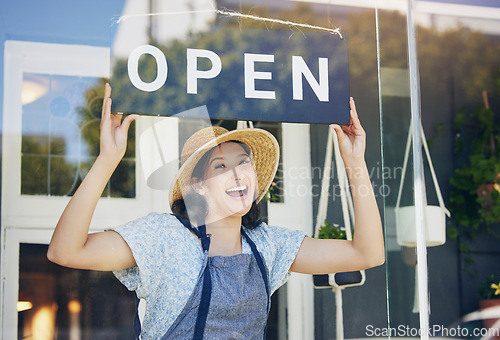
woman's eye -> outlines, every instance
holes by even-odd
[[[251,161],[249,159],[245,159],[241,161],[240,164],[240,165],[243,164],[247,164]]]
[[[215,166],[215,169],[221,169],[225,168],[225,165],[223,164],[219,164]]]

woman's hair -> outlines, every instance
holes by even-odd
[[[204,197],[200,195],[194,190],[190,190],[184,197],[173,202],[171,210],[173,214],[184,219],[195,221],[199,225],[203,224],[208,213],[208,206]],[[255,229],[262,221],[259,205],[254,200],[251,207],[251,208],[242,218],[242,224],[249,229]],[[192,178],[204,178],[205,169],[209,159],[215,147],[204,154],[193,169]],[[231,140],[227,142],[233,142],[239,144],[249,156],[251,152],[247,145],[239,141]],[[190,202],[189,207],[190,205],[189,215],[186,205],[186,201]]]

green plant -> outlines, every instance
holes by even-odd
[[[462,111],[455,117],[455,126],[457,130],[457,139],[455,153],[468,156],[468,163],[457,169],[450,182],[453,187],[450,198],[450,207],[456,223],[474,233],[481,230],[500,236],[490,229],[492,223],[500,220],[500,192],[498,188],[500,177],[500,149],[496,147],[500,141],[500,129],[498,118],[491,109],[478,107],[468,116]]]
[[[346,239],[346,234],[345,229],[341,228],[338,224],[333,224],[325,220],[324,224],[320,227],[318,235],[319,240],[320,239]]]
[[[486,281],[481,284],[479,288],[479,293],[482,299],[500,299],[500,281],[495,279],[495,275],[491,273],[491,275],[487,277]]]
[[[458,113],[454,120],[456,132],[456,142],[455,146],[456,162],[461,165],[456,169],[450,181],[452,188],[450,195],[449,206],[455,226],[447,229],[448,238],[456,239],[459,235],[471,240],[475,240],[478,234],[485,233],[500,238],[500,234],[491,227],[494,223],[500,221],[500,150],[498,146],[500,142],[500,117],[489,106],[486,93],[483,93],[484,104],[476,107],[473,111],[468,114],[463,110]],[[465,254],[465,270],[474,277],[476,273],[471,271],[471,266],[474,261],[472,257],[468,256],[469,246],[464,242],[460,242],[459,247],[460,251]]]
[[[275,202],[280,202],[276,180],[276,177],[274,181],[273,181],[265,194],[262,199],[264,201]]]

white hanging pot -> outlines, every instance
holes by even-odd
[[[424,133],[422,126],[420,124],[420,130],[424,148],[430,168],[434,186],[439,202],[439,206],[431,205],[426,205],[424,209],[424,221],[426,246],[430,247],[444,244],[446,240],[446,216],[450,217],[450,212],[446,209],[437,180]],[[412,206],[400,207],[400,203],[404,180],[410,149],[412,129],[410,125],[405,153],[401,180],[395,209],[396,221],[397,241],[399,245],[409,247],[416,247],[417,241],[416,207]]]
[[[313,281],[314,287],[318,289],[331,288],[343,288],[359,286],[364,284],[366,279],[365,270],[359,271],[343,272],[339,273],[313,275]]]
[[[429,247],[441,245],[445,243],[446,239],[446,217],[444,209],[439,206],[426,205],[425,210],[425,233],[426,245]],[[416,239],[417,234],[416,217],[416,210],[415,206],[407,206],[396,209],[397,241],[399,245],[409,247],[416,247],[417,244]]]

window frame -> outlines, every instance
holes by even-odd
[[[43,244],[48,244],[50,240],[52,232],[49,230],[44,230],[33,228],[20,229],[16,228],[6,228],[2,234],[2,240],[9,240],[2,246],[2,266],[1,304],[1,316],[0,321],[1,337],[5,339],[18,339],[18,319],[17,304],[19,293],[19,277],[20,243]]]
[[[110,48],[104,47],[13,41],[6,41],[5,46],[3,131],[2,138],[2,226],[26,228],[53,228],[71,197],[67,196],[21,195],[21,176],[22,110],[21,96],[23,76],[24,72],[55,75],[109,78],[110,70]],[[102,230],[108,227],[121,224],[146,214],[151,210],[152,202],[157,195],[147,188],[142,169],[138,160],[136,150],[136,165],[135,169],[136,183],[136,198],[123,198],[105,197],[101,198],[95,212],[90,230]],[[139,133],[143,128],[139,122],[136,126],[137,143]]]
[[[282,143],[281,147],[282,153],[283,189],[284,198],[283,202],[268,202],[269,224],[294,230],[302,230],[308,235],[312,235],[313,225],[312,192],[309,190],[302,195],[296,194],[299,188],[312,188],[311,163],[310,124],[281,123],[281,129]],[[287,289],[287,325],[283,325],[283,321],[280,316],[280,338],[285,335],[289,340],[314,339],[314,289],[311,277],[303,274],[293,273],[286,285]],[[309,176],[293,176],[293,168],[309,170]]]

